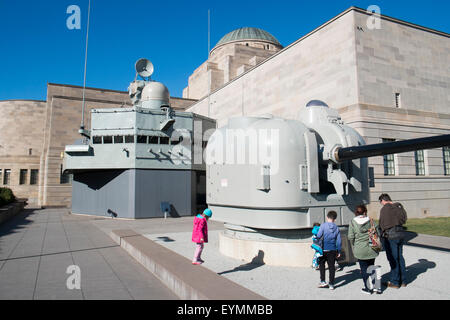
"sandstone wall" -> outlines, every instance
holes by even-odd
[[[40,169],[40,157],[42,156],[43,148],[46,102],[42,101],[18,100],[11,100],[7,101],[0,101],[0,165],[1,173],[0,186],[8,187],[12,189],[17,198],[28,198],[29,204],[37,204],[39,188],[38,184],[34,185],[30,185],[30,181],[31,169]],[[27,170],[26,180],[24,184],[20,184],[20,169]],[[8,185],[3,184],[4,180],[5,170],[11,170],[10,181]]]
[[[61,183],[61,171],[63,160],[63,153],[65,146],[81,138],[78,132],[81,121],[82,97],[82,87],[77,86],[54,84],[48,84],[47,93],[47,101],[32,101],[22,100],[0,101],[0,167],[2,175],[0,186],[3,186],[3,180],[5,169],[11,170],[11,177],[10,182],[7,186],[11,188],[17,197],[28,198],[29,204],[39,206],[69,206],[71,199],[71,183]],[[86,88],[85,128],[90,129],[90,110],[94,108],[108,108],[132,105],[127,92],[92,88]],[[174,110],[183,111],[196,100],[171,97],[171,103]],[[31,169],[38,170],[39,174],[37,184],[30,185]],[[27,169],[26,183],[20,184],[20,169]]]
[[[365,139],[367,143],[381,143],[383,138],[402,140],[447,133],[450,129],[450,117],[448,107],[450,103],[450,43],[448,35],[387,17],[382,17],[382,29],[369,30],[366,23],[369,16],[362,10],[350,9],[325,24],[211,94],[209,107],[207,98],[201,100],[187,110],[218,119],[218,127],[225,125],[230,117],[268,113],[287,118],[296,118],[299,110],[310,100],[319,99],[338,109],[344,121],[356,129]],[[371,202],[368,213],[377,218],[379,210],[378,197],[381,192],[390,193],[393,199],[404,203],[410,217],[450,215],[450,178],[444,174],[442,149],[424,150],[425,164],[425,176],[416,176],[414,151],[395,155],[395,176],[385,176],[383,157],[369,158],[369,165],[375,169],[375,187],[371,189]],[[396,106],[395,93],[400,93],[400,105]]]
[[[225,125],[229,117],[244,115],[259,115],[267,113],[289,118],[296,118],[299,110],[310,100],[319,99],[329,103],[331,107],[338,108],[354,104],[358,101],[356,62],[354,20],[354,15],[350,12],[335,19],[332,23],[328,23],[290,45],[253,68],[212,93],[210,99],[210,105],[208,109],[208,99],[204,98],[192,106],[189,111],[218,119],[219,127]]]

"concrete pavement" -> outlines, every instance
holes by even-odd
[[[275,267],[262,264],[255,264],[223,256],[219,252],[218,237],[224,226],[220,223],[209,220],[208,225],[210,242],[206,244],[202,258],[206,261],[202,266],[266,298],[275,300],[326,299],[359,300],[367,299],[372,300],[400,300],[437,299],[448,300],[450,296],[450,278],[446,275],[450,267],[450,254],[447,249],[450,238],[420,235],[414,239],[412,245],[403,246],[409,284],[406,288],[396,289],[383,289],[383,294],[367,296],[359,291],[363,286],[358,265],[346,266],[343,270],[336,273],[336,287],[334,291],[316,288],[319,281],[319,272],[309,268]],[[131,221],[121,220],[104,220],[92,222],[107,233],[117,229],[131,229],[182,256],[189,262],[192,258],[195,249],[191,239],[192,217],[140,220]],[[388,280],[389,266],[385,252],[381,252],[375,263],[381,266],[383,280]]]
[[[143,220],[123,220],[99,217],[80,216],[68,214],[67,209],[46,209],[42,210],[26,210],[10,221],[0,226],[0,299],[179,299],[176,295],[142,265],[135,260],[109,236],[114,230],[131,229],[138,235],[146,253],[156,262],[176,260],[179,280],[192,278],[196,271],[183,272],[181,265],[189,265],[195,249],[191,239],[192,217],[147,219]],[[198,270],[208,270],[210,276],[207,285],[213,288],[223,284],[225,279],[268,299],[290,300],[301,299],[343,299],[354,300],[437,299],[448,300],[450,296],[450,278],[446,275],[450,267],[449,238],[420,235],[404,248],[409,283],[406,288],[384,290],[382,295],[365,295],[360,292],[362,282],[357,265],[347,266],[336,274],[336,290],[318,289],[319,272],[308,268],[276,267],[237,260],[221,255],[218,250],[219,233],[223,230],[223,224],[210,220],[208,224],[210,242],[206,245],[202,257],[206,262]],[[81,271],[81,289],[68,290],[66,283],[69,276],[66,272],[69,265],[78,265]],[[375,260],[382,268],[383,279],[387,279],[389,268],[384,252]],[[142,236],[146,237],[152,244],[147,246]],[[217,281],[215,277],[225,278]]]
[[[255,264],[226,257],[220,254],[218,250],[219,230],[209,232],[210,243],[206,244],[202,258],[205,262],[202,266],[211,270],[271,300],[314,300],[318,299],[333,300],[424,300],[432,299],[445,300],[450,299],[450,278],[447,273],[450,267],[450,253],[441,251],[410,246],[404,246],[404,255],[406,263],[409,284],[406,288],[396,289],[389,289],[383,288],[383,294],[367,296],[359,291],[363,286],[358,265],[345,266],[343,270],[336,273],[336,287],[335,291],[317,288],[319,281],[319,272],[310,268],[276,267],[263,264]],[[147,237],[188,259],[192,259],[194,247],[190,240],[191,232],[146,234]],[[382,267],[383,280],[388,280],[389,266],[385,252],[381,252],[376,260],[376,264]],[[328,270],[325,278],[328,279]]]
[[[11,220],[0,226],[0,299],[178,299],[173,293],[155,277],[125,252],[109,237],[91,223],[96,219],[102,219],[92,217],[69,215],[67,209],[58,208],[39,210],[27,209]],[[80,289],[68,289],[66,282],[73,273],[66,273],[67,268],[72,265],[80,266]]]

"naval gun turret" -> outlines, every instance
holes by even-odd
[[[136,76],[128,89],[132,107],[92,109],[90,130],[82,130],[83,139],[74,144],[65,146],[64,167],[65,172],[73,173],[72,192],[72,212],[76,213],[118,217],[123,218],[139,218],[160,217],[169,214],[182,216],[191,215],[206,206],[205,165],[202,155],[202,151],[206,145],[205,132],[215,128],[215,120],[192,113],[176,111],[171,107],[169,91],[164,84],[150,79],[154,69],[150,61],[146,59],[141,59],[136,62]]]
[[[450,145],[450,135],[368,146],[357,131],[344,123],[335,109],[330,108],[322,101],[315,100],[308,103],[300,112],[297,121],[268,116],[231,118],[226,126],[218,129],[210,138],[206,149],[207,163],[207,203],[214,213],[213,219],[225,222],[225,232],[221,235],[220,248],[222,253],[249,261],[261,251],[265,252],[265,263],[292,265],[310,264],[311,253],[308,244],[301,250],[302,244],[308,243],[311,236],[310,230],[314,222],[323,223],[328,211],[333,210],[338,214],[337,225],[346,226],[354,216],[353,211],[358,204],[369,204],[369,174],[367,157]],[[296,249],[286,253],[288,243]],[[351,259],[347,245],[347,261]],[[343,226],[342,234],[346,233]],[[287,258],[290,262],[283,263]]]

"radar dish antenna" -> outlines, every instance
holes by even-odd
[[[145,78],[150,78],[154,71],[154,67],[152,63],[148,59],[142,58],[136,62],[135,67],[137,74],[139,74],[145,81]]]

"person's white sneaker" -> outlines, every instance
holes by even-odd
[[[382,291],[379,289],[374,289],[373,292],[377,294],[382,294]]]
[[[318,288],[324,288],[328,286],[329,285],[325,282],[320,282],[320,285],[319,283]]]

